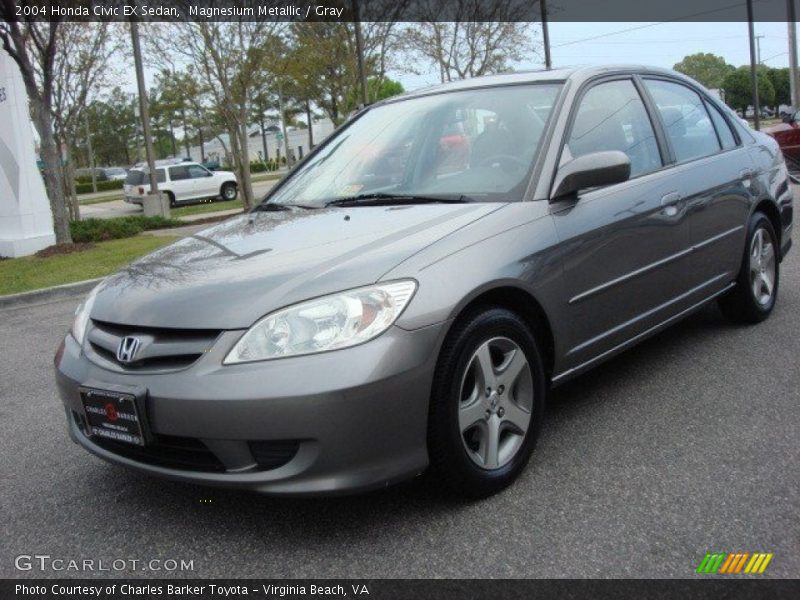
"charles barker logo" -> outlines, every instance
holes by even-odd
[[[131,336],[126,336],[120,341],[116,355],[118,361],[124,364],[134,362],[137,353],[140,347],[141,343],[139,338]]]
[[[700,564],[696,570],[696,574],[763,574],[773,557],[773,553],[744,553],[706,553]]]

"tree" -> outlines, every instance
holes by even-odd
[[[213,109],[224,121],[229,137],[229,143],[245,208],[250,208],[255,204],[250,173],[247,124],[250,113],[250,103],[254,87],[261,79],[261,74],[267,69],[270,46],[275,43],[279,25],[271,21],[256,21],[234,20],[222,22],[205,21],[183,23],[179,25],[152,29],[156,37],[150,37],[150,49],[162,56],[180,56],[188,64],[195,66],[197,75],[208,93]]]
[[[532,23],[514,21],[519,7],[514,0],[497,0],[491,3],[483,3],[478,0],[454,0],[446,5],[447,17],[442,15],[443,5],[436,0],[419,0],[420,13],[426,17],[426,21],[409,25],[404,32],[406,48],[412,55],[433,64],[439,69],[442,82],[508,71],[514,63],[529,57],[537,51],[532,39]]]
[[[59,50],[54,60],[52,113],[56,138],[65,153],[63,186],[68,199],[67,207],[71,220],[78,220],[80,216],[74,178],[75,166],[74,156],[79,144],[85,146],[88,125],[86,109],[97,90],[106,84],[112,73],[109,64],[113,55],[117,53],[119,46],[118,26],[107,23],[89,23],[65,22],[60,27],[57,39]]]
[[[43,175],[53,216],[55,237],[58,244],[71,243],[68,215],[63,184],[64,178],[60,154],[56,140],[52,113],[53,103],[53,86],[54,66],[59,48],[58,33],[62,23],[56,19],[45,22],[37,22],[31,17],[16,22],[16,3],[12,0],[0,0],[0,38],[3,48],[16,63],[20,71],[29,100],[31,117],[40,139],[40,155],[44,166]]]
[[[376,77],[371,77],[368,81],[369,98],[376,102],[405,92],[403,85],[399,82],[388,78],[380,79]],[[350,100],[356,103],[360,92]]]
[[[769,79],[772,84],[775,91],[774,103],[777,114],[777,109],[781,104],[791,105],[790,73],[788,68],[770,68],[765,71]]]
[[[134,106],[135,102],[133,97],[125,93],[118,87],[114,87],[104,99],[96,100],[88,107],[93,137],[93,147],[98,164],[110,166],[115,165],[132,165],[135,161],[135,152],[131,152],[131,148],[136,146],[137,125]]]
[[[740,109],[744,114],[753,101],[752,96],[750,67],[742,66],[727,74],[722,83],[722,89],[724,90],[726,103],[734,109]],[[775,97],[775,91],[765,69],[758,69],[757,76],[760,104],[764,106],[772,105]]]
[[[733,66],[726,63],[723,57],[708,53],[696,53],[685,57],[679,62],[673,66],[674,70],[682,73],[694,79],[708,88],[713,89],[718,89],[722,87],[723,81],[728,74],[735,70]]]

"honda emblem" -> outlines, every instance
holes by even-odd
[[[127,364],[134,362],[141,343],[138,337],[126,336],[121,340],[117,349],[116,358],[120,363]]]

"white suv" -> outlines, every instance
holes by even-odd
[[[156,174],[159,190],[168,195],[171,206],[188,201],[219,197],[227,201],[236,199],[238,192],[238,183],[234,173],[227,171],[210,171],[198,163],[185,161],[173,162],[166,164],[157,163]],[[142,205],[144,196],[150,193],[148,166],[137,166],[129,171],[123,187],[125,202]]]

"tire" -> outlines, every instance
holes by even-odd
[[[174,208],[177,205],[174,194],[172,192],[166,191],[168,192],[165,192],[168,198],[170,208]]]
[[[235,183],[228,182],[223,184],[221,188],[220,193],[223,201],[231,201],[236,199],[238,195],[238,189]]]
[[[776,301],[779,284],[779,247],[774,229],[769,219],[762,212],[756,212],[751,218],[748,227],[748,232],[743,259],[736,281],[736,286],[732,291],[719,299],[719,305],[725,317],[735,323],[753,324],[763,321],[771,314]]]
[[[444,343],[435,372],[429,411],[428,446],[432,474],[436,482],[444,485],[450,492],[462,497],[481,498],[497,493],[513,482],[526,465],[533,451],[543,420],[547,382],[537,342],[527,325],[518,315],[504,308],[484,307],[466,315],[455,324]],[[483,367],[489,360],[492,373],[488,378]],[[508,370],[513,367],[518,374],[513,378]],[[523,430],[526,412],[529,420]]]

